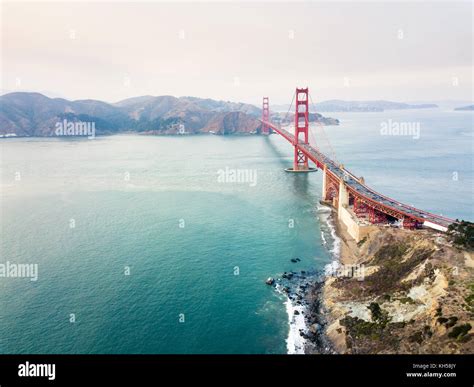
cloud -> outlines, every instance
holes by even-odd
[[[368,99],[390,98],[401,100],[430,99],[441,94],[445,98],[470,99],[472,86],[472,4],[445,2],[393,3],[348,2],[252,3],[129,3],[83,3],[4,3],[2,20],[4,89],[15,89],[18,77],[22,79],[21,87],[30,90],[51,90],[71,98],[95,98],[113,101],[136,95],[151,94],[191,95],[259,103],[263,94],[272,96],[272,102],[288,103],[294,87],[308,85],[314,90],[318,100],[333,98]],[[453,76],[461,80],[455,88],[452,84]],[[346,78],[351,80],[349,88],[344,82]]]

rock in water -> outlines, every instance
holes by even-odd
[[[269,277],[265,282],[266,284],[271,286],[272,285],[273,285],[275,281],[274,280],[272,277]]]
[[[316,323],[312,324],[309,328],[310,332],[312,332],[314,334],[318,333],[318,332],[320,329],[320,325]]]

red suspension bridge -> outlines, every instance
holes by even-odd
[[[295,94],[294,134],[293,134],[270,121],[269,97],[263,97],[262,121],[262,134],[268,134],[272,131],[276,132],[289,142],[294,148],[293,167],[286,170],[290,172],[304,173],[322,169],[323,176],[322,201],[331,204],[338,210],[338,215],[347,226],[353,221],[363,221],[373,224],[385,224],[398,222],[405,228],[418,228],[427,227],[441,231],[447,231],[448,226],[456,221],[451,219],[424,211],[402,203],[381,194],[368,187],[362,178],[358,178],[343,166],[323,153],[308,142],[309,128],[309,93],[308,88],[297,88]],[[313,162],[316,168],[309,167],[309,161]]]

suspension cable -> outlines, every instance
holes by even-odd
[[[294,92],[293,95],[289,108],[285,116],[284,117],[283,122],[286,122],[287,119],[290,111],[293,105],[294,99],[295,101],[296,92]]]
[[[323,138],[326,142],[328,146],[328,149],[330,153],[330,157],[332,158],[335,163],[340,164],[337,159],[336,154],[326,133],[324,129],[322,124],[320,122],[316,122],[316,124],[321,130],[322,136]],[[312,110],[313,108],[314,113],[316,113],[316,110],[314,102],[313,102],[311,94],[309,94]],[[316,142],[314,138],[315,143],[316,145]],[[310,130],[311,136],[312,134]],[[316,148],[318,148],[317,145]]]

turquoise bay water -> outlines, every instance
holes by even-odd
[[[277,276],[285,271],[322,269],[333,258],[322,244],[321,230],[329,231],[318,215],[317,206],[321,188],[320,172],[304,176],[287,174],[282,170],[291,162],[291,148],[282,138],[201,136],[185,137],[147,137],[126,135],[91,139],[7,139],[0,141],[1,159],[1,237],[0,262],[37,263],[39,268],[38,281],[22,278],[0,278],[0,353],[287,353],[288,319],[282,297],[263,283],[268,276]],[[394,113],[340,114],[341,127],[325,127],[340,161],[377,190],[426,209],[472,220],[472,115],[436,112],[396,112],[404,119],[421,121],[420,140],[379,136],[380,121],[392,117]],[[257,171],[257,184],[218,182],[218,170],[227,168]],[[459,181],[452,181],[452,171],[458,171]],[[69,323],[70,314],[76,314],[76,323]],[[293,257],[300,257],[301,263],[290,263]],[[295,228],[289,228],[289,219],[294,219]],[[124,275],[125,266],[130,268],[130,275]]]
[[[474,220],[473,198],[474,178],[474,114],[470,112],[445,111],[441,109],[425,109],[421,110],[411,110],[389,111],[377,113],[331,113],[341,121],[341,126],[325,127],[325,131],[340,162],[358,176],[363,176],[367,184],[378,191],[405,203],[439,214],[454,218]],[[419,138],[415,139],[411,136],[380,136],[381,124],[389,121],[399,123],[413,123],[419,125]],[[322,149],[328,149],[327,142],[321,141]],[[316,129],[314,133],[316,137],[321,130]]]
[[[0,352],[119,353],[285,353],[288,321],[282,299],[263,281],[286,270],[320,268],[331,259],[323,247],[315,214],[320,182],[317,176],[290,176],[283,171],[284,159],[278,153],[280,149],[287,154],[289,149],[278,138],[201,136],[191,137],[160,137],[116,136],[87,140],[68,141],[33,139],[2,142],[2,261],[39,263],[39,278],[36,283],[25,279],[2,279],[0,295]],[[224,168],[257,169],[257,184],[218,183],[217,171]],[[76,324],[69,323],[70,313],[76,314]],[[21,171],[21,181],[14,181],[16,171]],[[129,266],[132,274],[124,276],[124,266]],[[295,264],[289,261],[298,256],[302,262]],[[288,228],[290,218],[294,220],[295,228]],[[70,219],[75,220],[75,228],[70,228]]]

